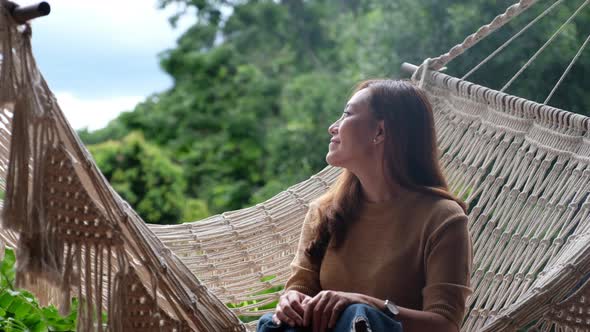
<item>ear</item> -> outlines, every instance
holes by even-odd
[[[375,144],[379,144],[383,142],[385,139],[385,131],[384,120],[379,120],[377,123],[376,134],[374,137],[374,142]]]

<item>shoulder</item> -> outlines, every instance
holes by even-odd
[[[466,217],[465,213],[460,205],[457,201],[450,199],[442,197],[437,197],[432,200],[432,205],[431,209],[433,216],[438,219],[447,219],[447,218],[459,215]]]
[[[467,234],[468,224],[468,217],[459,203],[454,200],[440,196],[427,194],[422,195],[422,207],[426,214],[424,219],[425,225],[425,235],[432,240],[434,240],[442,234],[450,231],[455,232],[459,232]]]
[[[464,211],[460,204],[456,201],[452,199],[443,196],[434,192],[428,193],[421,192],[417,194],[417,203],[424,212],[428,215],[432,217],[439,218],[444,218],[459,214],[465,215]]]

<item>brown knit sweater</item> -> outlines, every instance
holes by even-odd
[[[316,204],[312,204],[305,219],[296,256],[291,264],[292,274],[286,285],[286,289],[293,289],[314,297],[320,290],[331,290],[360,293],[384,300],[388,299],[401,307],[438,313],[460,326],[465,310],[465,299],[471,293],[470,278],[472,257],[471,242],[467,225],[467,217],[459,205],[454,201],[423,193],[405,191],[402,195],[388,202],[378,203],[365,202],[359,218],[352,224],[342,245],[337,249],[329,247],[320,266],[314,265],[304,252],[314,234],[318,220]]]

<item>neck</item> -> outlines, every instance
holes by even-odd
[[[381,163],[375,163],[376,167],[353,172],[358,178],[361,184],[363,195],[367,201],[376,203],[389,201],[399,195],[402,190],[401,186],[398,185],[388,177],[386,176]]]

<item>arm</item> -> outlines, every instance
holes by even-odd
[[[422,291],[423,299],[422,310],[433,313],[444,317],[458,327],[462,324],[466,308],[466,299],[472,292],[470,285],[472,254],[471,240],[468,230],[468,218],[463,212],[448,215],[430,235],[425,248],[424,260],[426,283]]]
[[[278,302],[273,319],[278,324],[284,322],[291,326],[299,326],[303,325],[303,316],[304,312],[303,303],[319,292],[321,288],[319,280],[319,266],[311,262],[304,252],[306,248],[315,235],[313,227],[316,221],[315,206],[311,205],[304,220],[296,254],[291,264],[292,274],[285,286],[285,289]]]
[[[285,292],[289,290],[295,290],[310,296],[316,295],[321,289],[319,278],[319,264],[313,263],[305,253],[305,250],[315,235],[315,227],[317,224],[317,208],[312,203],[305,217],[296,253],[294,258],[290,265],[292,273],[285,286]]]
[[[333,291],[322,291],[311,300],[304,302],[305,311],[303,321],[303,326],[313,327],[313,331],[323,331],[327,328],[333,328],[335,325],[341,313],[349,304],[360,303],[369,305],[381,311],[385,311],[384,300],[362,294]],[[402,323],[404,332],[439,331],[442,332],[459,332],[458,326],[444,316],[434,312],[409,309],[398,306],[400,312],[396,319]]]

